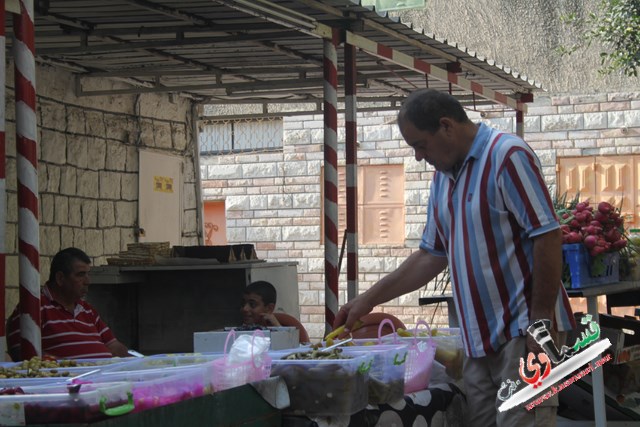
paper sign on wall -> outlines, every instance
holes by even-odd
[[[154,192],[174,193],[173,179],[172,177],[158,176],[154,176]]]

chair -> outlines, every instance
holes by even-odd
[[[281,326],[289,326],[296,327],[299,332],[299,339],[300,343],[306,343],[310,342],[308,334],[306,330],[299,320],[292,316],[286,313],[280,312],[274,312],[273,314],[279,322]]]
[[[364,316],[360,319],[363,323],[363,326],[357,329],[350,334],[357,339],[361,339],[378,338],[378,331],[380,323],[385,319],[391,320],[395,329],[401,328],[406,329],[405,325],[402,321],[392,314],[379,312],[371,313]],[[393,331],[390,326],[385,325],[382,330],[382,335],[386,335],[392,333]]]

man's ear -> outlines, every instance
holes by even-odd
[[[449,131],[452,127],[453,121],[451,118],[444,116],[446,117],[441,117],[439,121],[441,126],[445,132]]]
[[[273,312],[275,309],[275,303],[270,303],[265,306],[268,313],[273,313]]]
[[[59,286],[61,286],[62,283],[65,277],[64,273],[62,271],[58,271],[55,275],[55,284]]]

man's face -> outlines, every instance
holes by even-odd
[[[58,272],[56,276],[56,280],[59,290],[64,296],[70,300],[79,300],[85,297],[88,292],[90,281],[89,273],[90,269],[90,265],[79,260],[75,260],[72,265],[72,270],[68,275],[64,275],[62,272]]]
[[[241,311],[243,318],[243,324],[248,325],[254,324],[263,325],[264,323],[264,315],[273,312],[273,304],[265,305],[261,296],[254,293],[243,294],[243,302],[241,307]]]
[[[418,161],[424,160],[433,166],[437,171],[446,171],[451,170],[458,161],[458,156],[455,150],[455,145],[449,138],[448,123],[444,124],[434,133],[416,128],[409,120],[403,120],[400,124],[400,130],[407,144],[414,149],[415,159]]]

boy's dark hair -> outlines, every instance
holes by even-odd
[[[73,263],[77,260],[87,264],[91,264],[91,260],[85,252],[75,247],[69,247],[58,252],[54,257],[51,264],[49,278],[49,283],[55,283],[57,272],[61,272],[66,276],[72,272]]]
[[[276,302],[277,295],[275,287],[270,283],[266,281],[257,281],[249,284],[245,289],[243,293],[245,294],[254,293],[260,296],[264,304],[267,305],[272,303],[275,304]]]
[[[457,99],[445,92],[438,91],[433,89],[419,89],[411,93],[404,101],[398,114],[398,118],[399,122],[406,120],[413,124],[417,129],[434,133],[440,128],[440,118],[447,117],[461,123],[469,120],[465,110]]]

